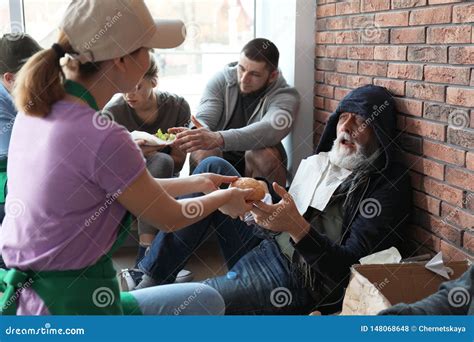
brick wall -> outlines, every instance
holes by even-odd
[[[399,144],[403,150],[402,160],[409,167],[412,181],[414,206],[412,223],[405,229],[407,251],[416,254],[440,251],[449,259],[474,258],[474,113],[474,28],[474,2],[458,0],[351,0],[347,1],[319,0],[317,4],[314,106],[315,145],[319,139],[328,116],[334,111],[339,101],[352,89],[365,84],[373,84],[387,87],[396,97],[398,112]]]

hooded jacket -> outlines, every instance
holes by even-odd
[[[239,88],[237,74],[238,62],[232,62],[210,80],[201,99],[196,116],[198,120],[212,131],[219,131],[224,139],[223,151],[244,151],[274,146],[281,142],[290,132],[298,110],[300,98],[296,89],[288,85],[280,71],[277,80],[271,84],[257,106],[245,127],[234,129],[224,130],[231,118],[237,103]]]
[[[329,118],[315,153],[330,151],[336,136],[336,127],[341,113],[346,112],[355,113],[364,117],[366,123],[374,129],[381,151],[376,164],[380,166],[371,169],[367,182],[355,192],[353,204],[346,209],[344,213],[341,239],[336,244],[312,227],[307,235],[293,246],[324,284],[322,303],[334,300],[340,304],[344,288],[348,283],[351,265],[357,264],[362,257],[398,245],[403,239],[400,232],[408,222],[411,205],[411,189],[408,172],[404,166],[395,161],[394,153],[396,149],[396,112],[394,99],[385,88],[371,85],[367,85],[351,91],[340,103],[336,110]]]

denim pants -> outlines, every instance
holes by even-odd
[[[212,226],[216,234],[229,271],[236,273],[231,277],[227,275],[209,279],[204,282],[216,289],[223,297],[226,307],[226,314],[307,314],[314,305],[314,301],[309,293],[303,286],[301,277],[293,269],[287,258],[281,253],[277,244],[273,239],[265,239],[260,227],[250,226],[238,219],[232,219],[217,211],[202,220],[188,227],[173,233],[165,233],[161,232],[156,236],[148,253],[138,265],[140,269],[153,278],[160,284],[166,284],[173,283],[177,274],[184,266],[196,250],[204,241],[207,235],[207,231]],[[194,174],[209,172],[225,175],[239,175],[232,165],[220,158],[210,157],[201,162],[195,170]],[[201,194],[195,194],[187,197],[199,196]]]

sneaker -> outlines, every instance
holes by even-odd
[[[121,288],[123,292],[132,291],[136,289],[141,289],[157,285],[155,284],[149,276],[145,276],[144,272],[139,269],[124,269],[119,273]],[[188,270],[181,270],[178,274],[175,283],[184,283],[189,282],[193,280],[194,276],[192,272]]]

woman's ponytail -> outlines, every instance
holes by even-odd
[[[53,104],[58,101],[64,98],[65,94],[63,83],[63,76],[58,54],[56,49],[50,48],[41,51],[32,56],[21,69],[17,75],[13,92],[14,100],[18,110],[32,116],[45,117],[50,111]],[[67,53],[74,52],[65,34],[61,31],[58,43],[59,47]]]

